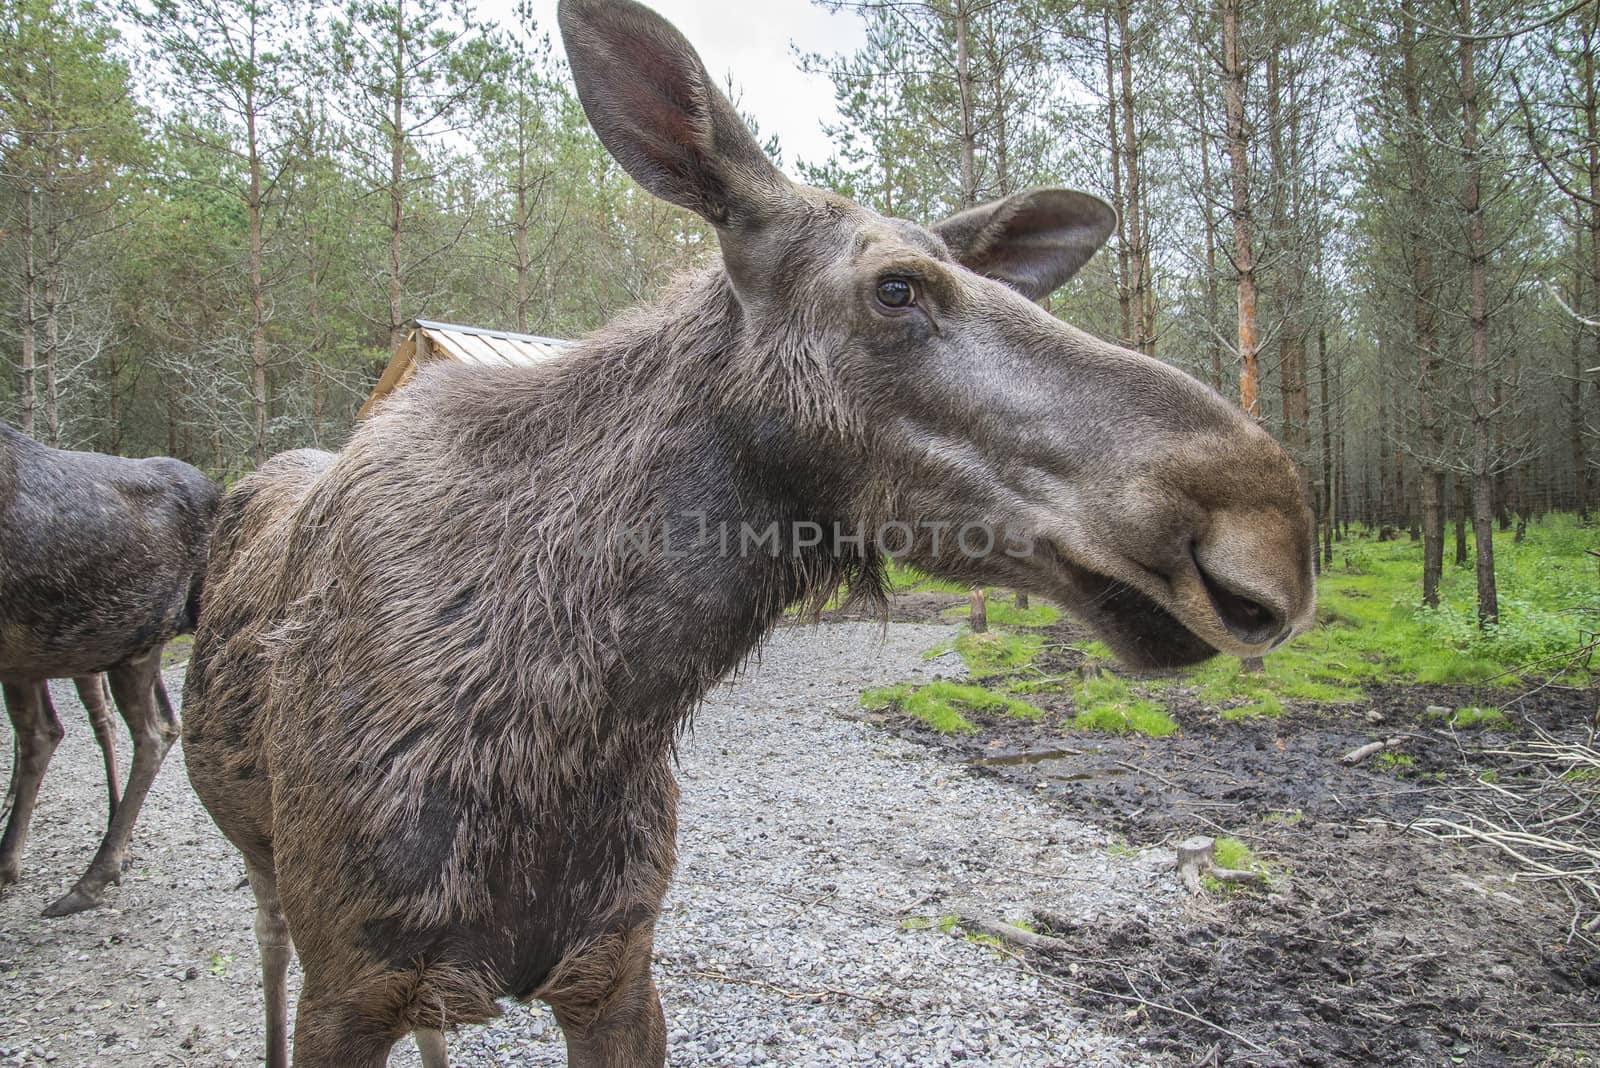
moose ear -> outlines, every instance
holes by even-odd
[[[761,219],[791,187],[785,177],[772,165],[734,108],[713,82],[693,47],[669,22],[634,0],[559,0],[557,18],[582,107],[603,144],[631,176],[654,195],[695,212],[719,228],[739,227]]]
[[[975,272],[1008,284],[1035,301],[1047,295],[1073,277],[1103,244],[1116,226],[1116,212],[1108,203],[1090,194],[1068,189],[1034,189],[963,211],[931,227],[946,243],[956,260]]]

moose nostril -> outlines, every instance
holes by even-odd
[[[1216,613],[1226,628],[1240,641],[1250,644],[1259,644],[1286,632],[1283,616],[1273,608],[1229,589],[1197,564],[1197,569]]]

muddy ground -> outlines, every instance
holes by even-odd
[[[1190,1063],[1272,1065],[1485,1065],[1593,1064],[1600,1055],[1600,963],[1592,942],[1575,934],[1573,903],[1552,885],[1526,882],[1498,852],[1436,841],[1404,827],[1417,817],[1482,810],[1490,792],[1477,781],[1486,768],[1511,777],[1523,770],[1486,753],[1527,732],[1526,721],[1575,738],[1589,727],[1600,693],[1549,687],[1531,695],[1463,687],[1381,686],[1356,705],[1295,707],[1278,719],[1229,722],[1177,687],[1168,708],[1183,729],[1163,739],[1067,731],[1070,697],[1029,694],[1049,714],[1040,723],[978,718],[979,733],[941,737],[901,714],[869,715],[886,729],[940,749],[951,760],[1058,800],[1068,814],[1113,830],[1133,848],[1173,844],[1199,834],[1240,838],[1273,869],[1269,887],[1201,894],[1177,923],[1142,917],[1091,929],[1043,915],[1036,926],[1069,942],[1071,953],[1032,954],[1036,964],[1069,981],[1144,1044]],[[1452,732],[1424,709],[1490,705],[1512,713],[1504,729]],[[1068,645],[1086,634],[1065,623],[1052,627],[1038,668],[1050,676],[1082,671],[1084,657]],[[1338,758],[1365,742],[1404,733],[1406,763],[1369,760],[1351,769]],[[965,601],[948,595],[918,594],[895,604],[894,619],[929,619]]]

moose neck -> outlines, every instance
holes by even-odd
[[[854,460],[815,423],[826,402],[809,396],[818,375],[796,373],[792,360],[815,358],[754,343],[727,278],[718,272],[697,279],[590,339],[566,362],[514,380],[444,366],[431,373],[433,401],[415,408],[403,390],[381,422],[403,434],[435,417],[444,420],[428,437],[458,451],[452,468],[475,472],[445,507],[480,536],[486,531],[521,562],[495,571],[493,597],[469,590],[489,632],[517,645],[503,662],[525,661],[533,649],[547,668],[520,676],[532,688],[500,708],[544,707],[560,736],[588,735],[593,721],[610,724],[613,739],[579,737],[578,745],[642,744],[674,732],[709,687],[743,661],[793,602],[825,599],[843,580],[870,593],[876,588],[876,561],[834,541],[834,527],[847,527]],[[498,719],[508,732],[520,729],[511,719]]]
[[[853,460],[814,419],[829,401],[806,395],[795,352],[752,337],[745,314],[725,275],[718,270],[667,301],[656,316],[599,337],[595,362],[613,374],[619,356],[647,371],[637,385],[650,413],[639,424],[650,457],[639,470],[647,480],[643,514],[610,516],[611,533],[626,529],[620,562],[632,588],[650,590],[649,607],[665,618],[693,621],[688,628],[663,630],[652,621],[619,635],[632,671],[643,663],[671,694],[692,701],[745,657],[792,603],[823,601],[847,578],[864,579],[873,566],[834,539],[834,530],[847,527]],[[636,535],[642,518],[647,545],[641,549]]]

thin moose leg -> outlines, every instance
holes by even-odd
[[[106,685],[103,674],[74,677],[75,687],[86,710],[97,742],[102,752],[108,796],[108,828],[116,813],[120,796],[117,768],[114,725],[111,711],[106,700]]]
[[[423,1068],[448,1068],[446,1041],[442,1032],[432,1029],[419,1028],[414,1035],[420,1054]]]
[[[15,768],[13,776],[13,805],[0,846],[0,886],[16,882],[20,875],[20,859],[26,840],[40,785],[53,753],[64,733],[50,700],[46,682],[36,682],[19,685],[5,684],[3,688],[4,702],[13,727],[15,747]]]
[[[13,761],[11,775],[8,781],[7,791],[4,800],[0,802],[0,819],[7,817],[13,808],[17,791],[17,782],[20,765],[20,751],[14,732],[13,743]]]
[[[288,1044],[286,976],[294,951],[278,891],[275,873],[269,868],[247,861],[247,874],[257,905],[255,928],[260,956],[266,1020],[266,1068],[288,1068]]]
[[[109,673],[113,697],[133,737],[134,755],[123,797],[90,867],[69,892],[46,909],[44,915],[57,918],[101,905],[106,886],[120,881],[132,832],[142,803],[178,733],[178,723],[159,675],[160,648],[117,667]]]

